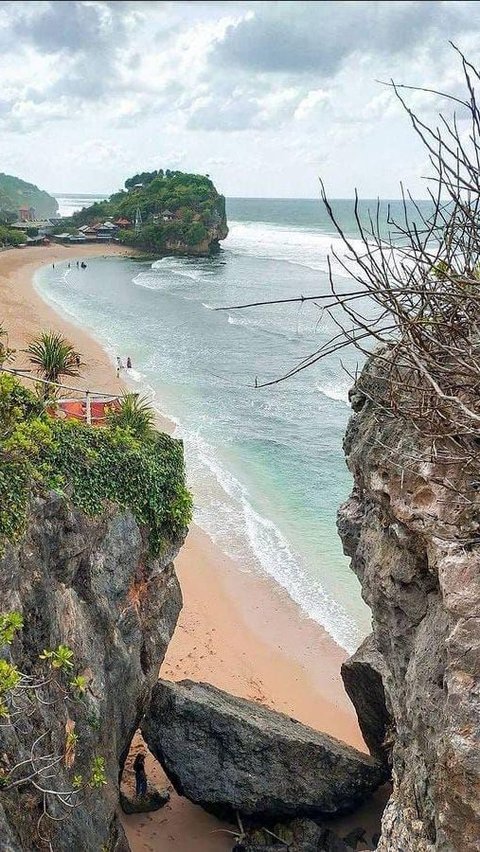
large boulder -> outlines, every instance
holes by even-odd
[[[178,792],[211,812],[225,816],[235,813],[269,819],[331,815],[351,811],[385,780],[385,769],[380,763],[341,742],[254,702],[232,696],[210,685],[185,680],[179,683],[159,681],[154,688],[149,709],[142,727],[143,735],[150,749],[159,760]]]
[[[168,790],[164,790],[160,791],[151,785],[148,785],[146,796],[129,795],[121,790],[119,799],[121,807],[124,813],[128,815],[136,813],[146,813],[159,810],[169,802],[170,796]]]
[[[271,829],[259,828],[254,828],[248,831],[245,836],[234,845],[232,852],[350,852],[353,847],[348,845],[328,828],[309,819],[296,819],[288,824],[282,824],[274,825]]]
[[[393,722],[387,707],[383,678],[385,674],[385,665],[382,657],[376,647],[374,638],[371,634],[364,641],[353,655],[341,665],[341,673],[345,689],[356,709],[359,725],[366,743],[372,755],[386,763],[390,763],[390,741]]]

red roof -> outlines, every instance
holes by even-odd
[[[128,219],[124,218],[120,218],[116,220],[115,220],[114,224],[121,225],[127,225],[131,224],[131,221]]]

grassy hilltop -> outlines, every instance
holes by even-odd
[[[41,190],[35,185],[24,181],[17,177],[0,172],[0,224],[17,220],[20,207],[33,207],[37,218],[42,219],[57,215],[58,207],[56,199],[45,191]]]

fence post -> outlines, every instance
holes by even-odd
[[[86,419],[87,425],[91,425],[92,421],[91,412],[91,404],[90,393],[88,389],[86,392]]]

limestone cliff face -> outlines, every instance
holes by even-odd
[[[145,536],[130,512],[110,505],[101,516],[91,519],[56,493],[33,500],[27,532],[16,547],[9,546],[0,560],[0,595],[2,612],[16,610],[22,613],[24,625],[10,649],[11,659],[27,677],[39,672],[39,653],[66,644],[74,653],[74,671],[85,677],[86,692],[76,700],[67,687],[67,697],[54,683],[38,691],[13,724],[0,728],[0,766],[3,772],[10,772],[13,762],[26,760],[24,776],[34,774],[33,781],[0,790],[0,835],[11,852],[48,848],[61,852],[129,849],[115,816],[118,799],[118,778],[133,735],[142,715],[181,608],[181,594],[172,561],[182,541],[170,541],[168,550],[162,558],[151,558]],[[95,757],[104,759],[106,783],[93,788],[89,783]],[[63,792],[67,805],[54,795],[46,795],[47,811],[60,822],[41,815],[44,810],[44,788]],[[48,754],[61,756],[46,774],[39,773]],[[83,777],[80,792],[68,796],[74,774]],[[60,673],[59,684],[69,683],[67,674]],[[23,772],[19,769],[11,778],[20,778]],[[72,729],[76,736],[66,740]]]
[[[344,679],[372,751],[386,753],[393,769],[393,793],[383,818],[382,836],[378,849],[387,852],[473,852],[480,848],[480,527],[478,483],[453,464],[447,467],[431,461],[428,449],[414,430],[378,410],[360,391],[352,392],[353,415],[345,439],[346,460],[354,478],[353,492],[339,512],[339,531],[372,613],[373,634],[345,668]],[[377,381],[372,369],[366,367],[368,381]]]
[[[195,245],[191,245],[179,240],[167,242],[166,249],[167,253],[178,255],[205,257],[218,251],[220,247],[219,243],[227,237],[229,232],[225,212],[217,223],[210,226],[207,230],[207,235],[205,239]]]

